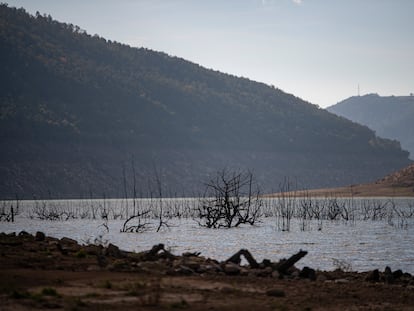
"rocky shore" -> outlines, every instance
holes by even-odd
[[[307,251],[300,251],[289,258],[274,262],[267,260],[258,263],[249,251],[243,249],[222,262],[204,257],[197,253],[172,254],[160,244],[147,251],[138,253],[124,251],[113,245],[81,245],[73,239],[47,237],[41,231],[33,235],[23,232],[17,234],[0,234],[0,296],[3,302],[2,310],[24,310],[53,308],[65,310],[116,310],[137,306],[141,309],[161,310],[175,308],[187,308],[193,310],[249,310],[253,309],[272,310],[342,310],[346,307],[355,310],[414,310],[414,278],[411,274],[385,267],[383,271],[375,270],[366,272],[318,271],[307,266],[300,270],[293,265],[305,255]],[[240,265],[243,257],[248,264]]]

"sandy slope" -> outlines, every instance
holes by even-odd
[[[288,194],[296,196],[319,196],[323,197],[326,196],[347,197],[351,196],[360,197],[414,197],[414,163],[412,165],[384,177],[372,183],[351,185],[346,187],[319,189],[314,189],[301,191],[291,192]],[[273,194],[270,196],[278,196],[281,194]]]

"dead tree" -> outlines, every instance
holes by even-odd
[[[206,190],[205,194],[196,210],[198,218],[198,222],[201,226],[209,228],[228,228],[237,227],[242,224],[248,224],[253,225],[258,221],[261,216],[261,212],[262,200],[259,196],[260,192],[251,172],[245,172],[239,173],[223,170],[217,173],[216,177],[206,184]]]
[[[10,210],[9,212],[6,211],[5,206],[3,206],[0,212],[0,221],[13,222],[14,222],[14,218],[17,213],[11,205]]]
[[[149,213],[149,210],[142,212],[138,212],[134,215],[130,216],[124,223],[122,228],[119,232],[126,233],[134,233],[132,232],[139,233],[144,232],[148,230],[148,225],[149,227],[150,223],[144,221],[144,217]],[[136,222],[131,222],[134,221]]]
[[[161,178],[155,165],[154,166],[154,170],[156,186],[158,191],[159,202],[159,206],[158,225],[156,231],[157,232],[158,232],[163,228],[161,227],[165,227],[169,228],[169,226],[167,222],[164,218],[163,199],[163,195]]]
[[[278,201],[275,207],[275,214],[277,217],[277,222],[279,230],[284,231],[290,231],[291,220],[295,213],[296,205],[297,202],[296,197],[296,192],[294,189],[292,192],[292,187],[296,189],[298,185],[294,185],[289,179],[290,178],[285,178],[283,182],[279,185],[279,189],[280,194],[278,197]]]

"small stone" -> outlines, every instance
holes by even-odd
[[[249,269],[243,268],[241,268],[240,273],[241,276],[248,276],[249,274]]]
[[[273,271],[271,276],[274,278],[279,279],[280,277],[280,273],[276,270],[274,271]]]
[[[296,270],[292,272],[291,275],[292,277],[297,278],[300,276],[300,271]]]
[[[316,273],[314,269],[308,267],[304,267],[300,273],[299,272],[299,277],[308,279],[312,280],[316,280]]]
[[[347,279],[337,279],[336,278],[335,283],[340,284],[344,284],[349,283],[349,280]]]
[[[35,236],[35,240],[38,241],[44,241],[46,237],[44,233],[39,231],[37,232],[36,232]]]
[[[122,254],[122,253],[119,248],[111,243],[110,243],[106,249],[106,255],[112,257],[119,258],[123,257]]]
[[[60,239],[60,243],[63,244],[77,244],[77,241],[73,239],[71,239],[67,237],[64,237]]]
[[[97,255],[95,256],[101,255],[102,251],[102,246],[94,245],[88,245],[81,248],[89,255]]]
[[[81,248],[81,246],[76,242],[78,241],[65,237],[63,237],[63,238],[59,240],[58,245],[59,250],[63,253],[62,254],[66,255],[70,252],[78,252]]]
[[[250,269],[249,272],[248,276],[251,277],[257,277],[259,276],[261,271],[259,270],[261,269]]]
[[[200,252],[185,252],[181,255],[184,257],[197,257],[202,253]]]
[[[186,266],[195,271],[198,271],[196,270],[200,269],[200,264],[197,262],[193,261],[189,260],[191,261],[187,261],[185,262],[185,266]]]
[[[400,270],[397,270],[392,273],[394,279],[398,279],[400,278],[405,274],[401,271],[403,270],[398,269]]]
[[[223,271],[220,265],[214,263],[210,263],[208,264],[202,265],[200,269],[201,269],[208,273],[214,273],[221,272]]]
[[[406,278],[412,278],[412,275],[409,273],[406,272],[402,275]]]
[[[108,264],[107,260],[105,256],[101,254],[97,255],[97,260],[98,264],[100,267],[104,267]]]
[[[163,274],[168,271],[168,267],[164,264],[158,261],[145,261],[141,262],[138,262],[137,265],[138,268],[143,271],[146,272],[157,274]]]
[[[108,269],[115,271],[128,271],[130,270],[130,266],[128,262],[122,259],[116,259],[112,264],[108,266]]]
[[[101,269],[101,267],[97,265],[91,265],[87,267],[87,271],[100,271]]]
[[[223,268],[225,274],[230,275],[236,275],[240,274],[240,272],[241,268],[237,265],[232,263],[226,263]]]
[[[376,269],[372,271],[367,275],[366,280],[369,281],[374,282],[378,282],[380,278],[379,270],[377,269]]]
[[[393,274],[391,268],[387,266],[384,271],[384,281],[388,283],[392,283],[394,280]]]
[[[194,274],[194,271],[190,268],[186,266],[182,265],[181,265],[177,268],[176,268],[174,272],[178,274],[185,275],[190,275]]]
[[[285,292],[283,290],[277,289],[270,289],[266,291],[266,295],[268,296],[275,297],[285,297]]]
[[[257,273],[256,275],[260,277],[268,277],[272,275],[273,271],[271,267],[267,267],[263,269],[257,269]]]

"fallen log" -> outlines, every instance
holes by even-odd
[[[235,264],[240,265],[241,261],[241,256],[244,256],[251,268],[255,269],[263,267],[271,266],[273,270],[277,270],[280,274],[286,274],[287,270],[293,266],[297,262],[307,254],[307,251],[303,251],[301,250],[297,253],[291,256],[290,258],[282,260],[277,263],[273,264],[269,260],[264,260],[264,261],[261,267],[258,263],[247,249],[241,249],[224,262],[230,262]]]
[[[240,250],[228,259],[227,258],[226,262],[230,262],[240,265],[241,261],[241,256],[243,255],[248,262],[251,268],[259,268],[259,264],[257,262],[251,254],[247,249],[242,249]]]
[[[290,268],[297,262],[307,254],[307,251],[304,251],[300,250],[299,252],[293,255],[289,258],[286,260],[282,260],[278,263],[276,265],[275,270],[282,274],[286,274],[287,270]]]

